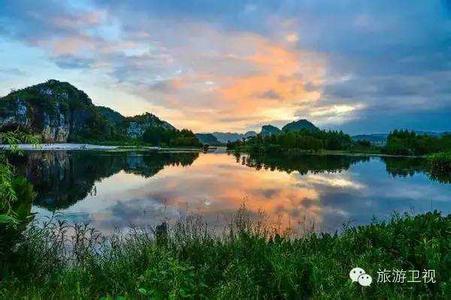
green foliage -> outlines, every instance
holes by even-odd
[[[389,134],[386,145],[383,149],[383,152],[387,154],[400,155],[422,155],[451,150],[451,135],[445,135],[438,137],[427,135],[421,135],[412,131],[404,130],[395,130]]]
[[[428,159],[430,163],[431,173],[431,177],[440,181],[448,183],[451,183],[451,152],[445,152],[441,153],[437,153],[432,155],[428,157]]]
[[[0,164],[0,200],[1,198],[0,205],[0,211],[4,214],[9,214],[11,210],[12,203],[17,200],[16,192],[13,186],[13,172],[11,167],[3,156],[2,158],[4,162]]]
[[[28,223],[32,220],[31,210],[33,199],[35,198],[35,194],[33,190],[33,186],[23,177],[15,177],[10,179],[11,181],[11,189],[14,195],[14,200],[7,200],[4,198],[0,198],[3,206],[0,210],[0,255],[6,256],[10,252]]]
[[[25,203],[31,202],[34,197],[33,191],[27,184],[26,179],[19,177],[15,177],[13,166],[8,161],[4,154],[0,153],[0,220],[1,226],[15,226],[26,218],[29,214],[29,210],[23,210],[22,204]],[[0,141],[11,145],[10,151],[13,153],[20,153],[20,149],[18,147],[18,143],[22,142],[31,143],[35,143],[38,139],[34,136],[28,135],[18,131],[12,132],[0,133]],[[19,206],[22,209],[18,209]]]
[[[278,154],[294,149],[303,150],[318,151],[323,149],[328,150],[341,150],[350,149],[353,144],[350,136],[340,131],[334,131],[314,130],[302,129],[302,130],[282,132],[283,133],[266,136],[258,135],[255,137],[245,140],[227,144],[228,149],[243,149],[251,153],[257,153]]]
[[[33,135],[25,131],[18,129],[17,130],[5,132],[0,132],[0,143],[10,145],[11,149],[9,149],[13,152],[20,152],[20,150],[18,144],[22,143],[29,144],[36,144],[40,142],[40,137],[36,135]]]
[[[144,143],[149,144],[155,146],[171,146],[175,147],[186,146],[201,147],[202,145],[192,131],[186,129],[180,130],[167,129],[160,127],[149,127],[144,133],[142,139]]]
[[[24,298],[88,299],[97,298],[111,299],[128,298],[176,299],[185,298],[242,299],[272,299],[333,298],[338,299],[379,298],[446,298],[449,294],[451,282],[449,264],[451,215],[443,216],[436,212],[417,216],[393,217],[390,221],[346,229],[340,234],[310,234],[300,237],[276,234],[260,223],[253,222],[245,217],[236,217],[227,234],[220,236],[211,233],[202,222],[189,219],[176,225],[161,242],[156,241],[150,232],[134,232],[105,239],[84,225],[69,228],[67,224],[51,222],[43,227],[30,226],[6,269],[6,275],[0,287],[0,297],[7,299]],[[398,284],[377,282],[377,270],[385,269],[419,270],[432,269],[436,271],[436,283],[410,283]],[[374,277],[371,287],[363,288],[348,278],[349,271],[357,265]],[[72,238],[67,235],[68,230],[75,234]]]
[[[446,152],[441,153],[437,153],[430,156],[429,159],[432,165],[433,170],[437,171],[438,172],[451,172],[451,152]]]
[[[14,169],[7,160],[4,155],[0,155],[0,268],[2,266],[19,238],[20,234],[31,219],[31,210],[32,202],[35,196],[32,185],[27,182],[26,178],[15,176]]]

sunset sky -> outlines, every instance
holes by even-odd
[[[280,126],[295,119],[306,118],[323,128],[344,130],[352,134],[386,132],[394,128],[443,131],[451,128],[451,0],[410,1],[405,0],[329,1],[306,0],[248,1],[229,0],[129,1],[84,0],[70,1],[26,1],[0,0],[0,96],[7,95],[11,90],[53,79],[69,82],[86,92],[96,105],[108,106],[128,116],[150,111],[179,128],[189,128],[197,132],[255,130],[268,123]]]

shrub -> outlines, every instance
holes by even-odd
[[[313,233],[302,236],[279,235],[261,222],[250,221],[245,215],[239,215],[231,225],[229,232],[223,235],[214,234],[200,222],[183,221],[169,230],[166,238],[155,240],[152,232],[133,230],[128,234],[107,237],[102,237],[86,226],[69,226],[63,222],[52,222],[39,226],[33,223],[26,232],[23,239],[16,247],[15,256],[10,258],[3,275],[3,281],[0,287],[0,297],[7,299],[18,298],[47,298],[82,299],[108,297],[167,299],[192,298],[238,299],[247,298],[290,298],[446,298],[451,287],[449,263],[449,230],[451,223],[451,215],[443,216],[436,212],[417,216],[395,216],[389,221],[346,229],[340,234],[319,234]],[[377,284],[377,271],[384,268],[391,269],[417,270],[432,269],[436,271],[436,283]],[[347,274],[355,266],[361,267],[373,276],[373,284],[368,289],[351,282]],[[68,234],[70,228],[74,235]]]

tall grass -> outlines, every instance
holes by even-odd
[[[451,152],[443,152],[439,153],[433,154],[428,157],[430,164],[430,173],[432,178],[447,183],[451,183]]]
[[[298,238],[277,234],[261,222],[254,222],[243,213],[239,212],[227,231],[221,236],[212,233],[200,219],[188,219],[173,226],[166,231],[164,226],[151,230],[132,229],[130,233],[105,237],[86,225],[70,225],[64,222],[48,222],[43,225],[34,224],[24,233],[23,238],[8,257],[4,257],[7,262],[1,275],[0,298],[5,299],[116,299],[120,296],[131,299],[202,298],[235,299],[268,299],[333,298],[346,299],[366,297],[375,298],[445,298],[451,294],[450,269],[451,215],[444,217],[437,212],[416,216],[394,216],[389,222],[376,222],[370,225],[346,229],[340,234],[322,234],[312,233]],[[436,283],[377,283],[377,270],[389,269],[419,270],[432,269],[436,271]],[[362,287],[348,279],[348,272],[357,265],[373,276],[373,284],[369,287]]]
[[[432,169],[432,171],[443,173],[451,173],[451,152],[444,152],[440,153],[437,153],[430,156],[429,159],[431,163]]]

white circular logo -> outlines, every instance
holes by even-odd
[[[361,268],[357,267],[355,267],[349,272],[349,276],[353,283],[354,282],[358,282],[361,286],[365,286],[366,287],[371,285],[372,281],[372,277],[368,274]]]
[[[363,274],[358,277],[358,281],[361,286],[370,286],[372,282],[372,278],[371,276],[367,274]]]
[[[360,275],[362,275],[366,273],[362,268],[356,267],[352,269],[349,274],[350,279],[354,282],[357,282]]]

